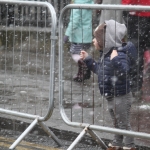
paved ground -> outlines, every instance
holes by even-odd
[[[46,133],[37,125],[34,128],[23,140],[16,148],[16,150],[27,150],[31,149],[32,150],[64,150],[68,148],[76,137],[77,137],[78,134],[75,132],[71,132],[66,130],[62,130],[54,128],[50,128],[57,137],[61,140],[62,146],[58,146],[56,142],[50,137],[48,137]],[[0,148],[4,149],[2,150],[7,150],[8,148],[18,137],[26,128],[29,124],[24,122],[16,121],[9,119],[0,118],[1,124],[2,122],[1,126],[0,135],[1,135],[0,140]],[[100,146],[99,147],[93,139],[86,135],[80,142],[76,145],[75,150],[81,150],[79,149],[85,150],[89,149],[96,150],[102,150]],[[106,139],[105,142],[108,142]]]
[[[20,145],[16,147],[16,150],[61,150],[59,148],[55,148],[53,147],[47,146],[36,144],[33,142],[29,142],[23,141],[19,144]],[[8,150],[10,145],[11,144],[15,141],[11,138],[0,137],[0,149],[3,150]]]
[[[23,140],[16,148],[15,150],[65,150],[70,146],[73,141],[77,136],[78,135],[77,132],[73,132],[65,130],[62,130],[50,127],[51,131],[61,140],[62,145],[60,148],[54,141],[51,137],[48,137],[46,133],[37,125],[34,128]],[[15,121],[11,119],[8,119],[0,118],[1,126],[0,135],[0,149],[4,150],[8,150],[8,149],[10,146],[26,128],[29,124],[25,122]],[[102,149],[92,138],[87,135],[85,135],[83,139],[78,143],[74,149],[77,150],[102,150]],[[140,146],[140,144],[137,145],[138,149],[139,150],[149,150],[150,148],[147,146]],[[107,144],[110,140],[103,139],[103,141]]]
[[[24,48],[21,56],[20,51],[16,50],[13,55],[13,51],[5,51],[1,50],[0,77],[0,107],[6,109],[29,113],[30,114],[37,114],[43,116],[46,114],[49,102],[48,103],[49,91],[49,65],[50,53],[44,53],[39,52],[36,56],[34,51],[30,53],[30,58]],[[106,101],[100,96],[97,83],[97,77],[94,75],[92,75],[91,79],[81,83],[72,82],[72,77],[77,71],[77,66],[72,62],[66,46],[64,58],[64,92],[63,105],[65,109],[65,112],[69,119],[75,122],[81,122],[105,126],[112,127],[112,123],[110,117],[108,113]],[[72,142],[82,130],[82,129],[69,126],[65,124],[61,117],[59,107],[59,95],[58,72],[58,61],[57,61],[55,67],[55,81],[54,104],[55,108],[51,117],[47,122],[45,122],[47,126],[51,127],[60,131],[57,135],[65,145],[65,150]],[[143,132],[150,133],[150,102],[141,100],[139,103],[136,99],[133,99],[134,102],[132,106],[131,115],[131,124],[134,131],[138,131]],[[1,117],[10,119],[14,119],[21,120],[21,122],[16,124],[12,129],[12,131],[18,131],[18,127],[24,122],[29,123],[33,121],[21,118],[9,116],[2,114],[1,113]],[[91,138],[87,144],[79,144],[76,149],[88,149],[88,144],[90,150],[101,149],[95,144],[94,146],[88,143],[91,143]],[[148,140],[135,138],[136,145],[146,146],[150,148],[150,144]],[[100,138],[112,140],[113,136],[112,134],[97,132]],[[56,145],[53,140],[46,142],[55,147]],[[33,137],[39,137],[38,135],[39,131],[38,130],[34,132]],[[7,135],[11,137],[11,135],[6,133],[7,131],[2,130],[3,135]],[[1,121],[1,127],[5,127],[5,121]],[[36,142],[40,142],[40,138],[37,138]],[[97,59],[97,53],[93,56]],[[58,54],[57,54],[56,61],[58,58]],[[27,139],[31,136],[30,134]],[[70,138],[65,138],[65,136]],[[85,138],[84,142],[87,140]],[[14,56],[14,59],[11,57]]]

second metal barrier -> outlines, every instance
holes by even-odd
[[[82,9],[97,10],[114,10],[114,15],[116,11],[121,11],[138,11],[142,10],[146,11],[150,11],[150,6],[141,6],[113,5],[109,5],[79,4],[70,4],[65,7],[61,12],[59,20],[59,99],[60,111],[62,118],[67,125],[83,129],[79,135],[69,147],[68,150],[73,149],[76,145],[83,137],[87,133],[89,133],[93,139],[105,149],[108,147],[99,136],[103,133],[120,134],[135,137],[137,138],[150,139],[150,135],[146,129],[139,130],[139,118],[136,116],[134,119],[134,114],[132,117],[133,121],[137,118],[136,123],[137,123],[134,127],[133,131],[122,130],[111,127],[112,122],[108,114],[106,103],[100,95],[97,81],[97,77],[93,74],[91,79],[83,82],[78,83],[73,81],[73,75],[76,70],[76,65],[72,60],[69,51],[70,47],[63,42],[64,34],[66,27],[63,21],[65,14],[71,9],[77,9],[84,10]],[[91,48],[92,57],[97,58],[98,53],[93,53],[93,49]],[[138,104],[133,111],[138,111]],[[99,131],[99,135],[95,131]],[[74,34],[73,32],[72,30],[72,34]],[[74,26],[71,27],[74,28]]]

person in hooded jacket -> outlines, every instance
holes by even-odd
[[[129,122],[132,97],[130,90],[129,73],[131,62],[129,58],[126,53],[127,50],[132,49],[136,49],[134,45],[130,42],[125,43],[126,41],[126,37],[127,29],[125,25],[119,23],[114,20],[107,20],[101,24],[95,29],[94,34],[95,38],[92,40],[96,50],[99,50],[100,54],[100,58],[99,61],[95,61],[86,51],[81,51],[80,56],[86,64],[89,69],[98,75],[98,80],[99,88],[101,95],[105,97],[108,103],[108,109],[113,122],[114,127],[117,128],[127,130],[131,130],[130,122]],[[136,150],[133,137],[125,136],[119,134],[115,134],[112,143],[109,143],[109,147],[108,150]],[[122,144],[124,139],[124,145]]]
[[[85,63],[80,59],[80,53],[82,49],[87,50],[91,47],[92,39],[92,10],[86,9],[72,9],[71,12],[70,16],[70,20],[67,28],[65,33],[64,40],[65,44],[69,40],[70,43],[71,41],[70,51],[72,59],[77,63],[78,63],[78,72],[73,78],[74,81],[81,82],[85,80],[90,78],[91,74],[91,72],[87,67]],[[93,0],[75,0],[71,3],[78,4],[92,4],[94,3]]]

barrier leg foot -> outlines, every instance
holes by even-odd
[[[75,146],[76,144],[80,142],[83,137],[87,132],[87,127],[85,128],[84,129],[78,136],[74,141],[69,147],[67,150],[72,150]]]
[[[46,123],[40,122],[39,123],[39,124],[48,135],[59,145],[57,146],[62,146],[63,145],[53,132],[44,124]]]
[[[108,148],[102,140],[103,139],[99,138],[97,134],[93,131],[89,129],[88,128],[88,132],[91,136],[102,148],[107,149]]]
[[[13,150],[22,140],[33,128],[38,122],[38,119],[35,119],[29,126],[19,137],[9,148],[11,150]]]

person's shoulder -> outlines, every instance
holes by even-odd
[[[126,54],[126,52],[124,51],[116,51],[118,52],[118,56],[125,56]]]

